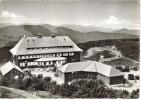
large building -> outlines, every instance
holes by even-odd
[[[55,57],[62,57],[66,58],[66,63],[71,62],[76,62],[81,61],[81,54],[82,50],[67,36],[57,36],[53,35],[48,37],[43,37],[40,35],[37,37],[22,37],[22,38],[10,51],[12,55],[12,62],[21,67],[32,66],[41,64],[41,62],[38,61],[42,60],[39,58],[47,58],[54,57],[56,59]],[[46,62],[42,63],[44,65],[42,66],[48,66],[48,63],[53,63],[53,61],[45,61]],[[39,59],[41,60],[36,60]]]
[[[122,84],[123,82],[124,77],[123,73],[111,66],[107,65],[104,64],[99,62],[93,61],[86,61],[84,62],[79,62],[69,63],[57,68],[57,72],[56,72],[58,76],[64,80],[64,82],[69,82],[76,79],[94,79],[94,80],[96,79],[101,80],[106,84],[110,85],[115,84]]]

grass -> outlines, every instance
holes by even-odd
[[[136,63],[135,62],[123,57],[109,61],[105,61],[105,63],[113,66],[123,65],[126,66],[140,66],[138,65],[140,64]]]
[[[23,96],[12,92],[6,89],[2,88],[0,88],[0,98],[25,98]]]
[[[63,98],[63,97],[58,95],[54,95],[49,92],[45,91],[34,91],[34,95],[35,94],[41,98],[52,98],[56,99],[59,98]]]
[[[14,99],[15,98],[28,98],[32,99],[32,96],[34,100],[35,96],[39,98],[51,98],[55,99],[59,98],[63,98],[63,97],[58,95],[54,95],[47,91],[39,91],[41,90],[33,91],[25,91],[18,89],[12,89],[11,91],[11,88],[1,86],[0,89],[0,98]],[[18,91],[18,93],[16,92],[14,91]],[[26,95],[29,94],[31,95]]]

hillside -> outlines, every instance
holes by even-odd
[[[82,32],[71,29],[70,29],[63,27],[58,27],[46,24],[42,24],[44,25],[25,25],[13,26],[9,26],[1,27],[0,30],[0,47],[15,45],[14,43],[16,43],[21,37],[25,35],[28,36],[38,36],[36,35],[40,34],[44,36],[50,36],[51,34],[55,34],[60,36],[65,35],[69,36],[74,42],[78,43],[82,43],[90,41],[104,40],[109,39],[130,39],[139,38],[137,37],[139,36],[135,35],[130,34],[130,35],[126,33],[117,33],[115,34],[107,32],[93,31],[85,33],[85,34]]]
[[[34,99],[49,98],[61,98],[61,96],[55,95],[52,94],[46,91],[27,91],[14,88],[7,87],[3,86],[0,86],[0,98],[13,99],[18,98],[22,99],[20,98],[25,99],[23,98],[30,99]]]
[[[129,58],[139,61],[139,39],[117,39],[113,40],[104,40],[94,41],[90,41],[85,43],[81,43],[77,45],[84,50],[83,54],[86,54],[87,50],[94,47],[98,47],[109,46],[115,46],[117,49],[118,50],[122,53],[122,55],[128,58]]]
[[[130,30],[125,28],[121,28],[123,29],[116,30],[111,33],[125,33],[135,35],[139,35],[139,30]]]
[[[108,32],[113,31],[115,29],[101,27],[91,26],[75,25],[63,25],[61,26],[66,28],[75,30],[85,33],[93,31],[95,31]]]

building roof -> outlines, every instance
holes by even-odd
[[[81,71],[88,72],[96,72],[103,75],[108,77],[121,76],[123,75],[123,73],[113,67],[99,62],[93,61],[88,61],[84,62],[78,62],[65,64],[64,66],[58,67],[58,71],[59,70],[64,73],[73,72]]]
[[[47,58],[40,58],[34,61],[54,61],[63,60],[67,59],[64,57],[51,57]]]
[[[67,36],[60,36],[50,37],[52,36],[48,37],[26,37],[24,36],[10,51],[13,55],[19,55],[34,54],[49,53],[65,52],[71,52],[78,51],[82,51],[82,49],[81,49]],[[72,46],[72,48],[61,48],[45,49],[34,49],[26,50],[29,48],[41,48],[50,47],[54,47],[57,46]]]
[[[23,71],[16,65],[9,61],[10,62],[8,62],[1,67],[0,70],[3,76],[5,75],[13,69],[17,69],[19,71],[23,73]]]

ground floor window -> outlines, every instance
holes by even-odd
[[[73,56],[74,55],[73,51],[72,53],[69,53],[69,56]]]
[[[26,63],[22,62],[21,61],[20,66],[25,66],[25,64]]]

